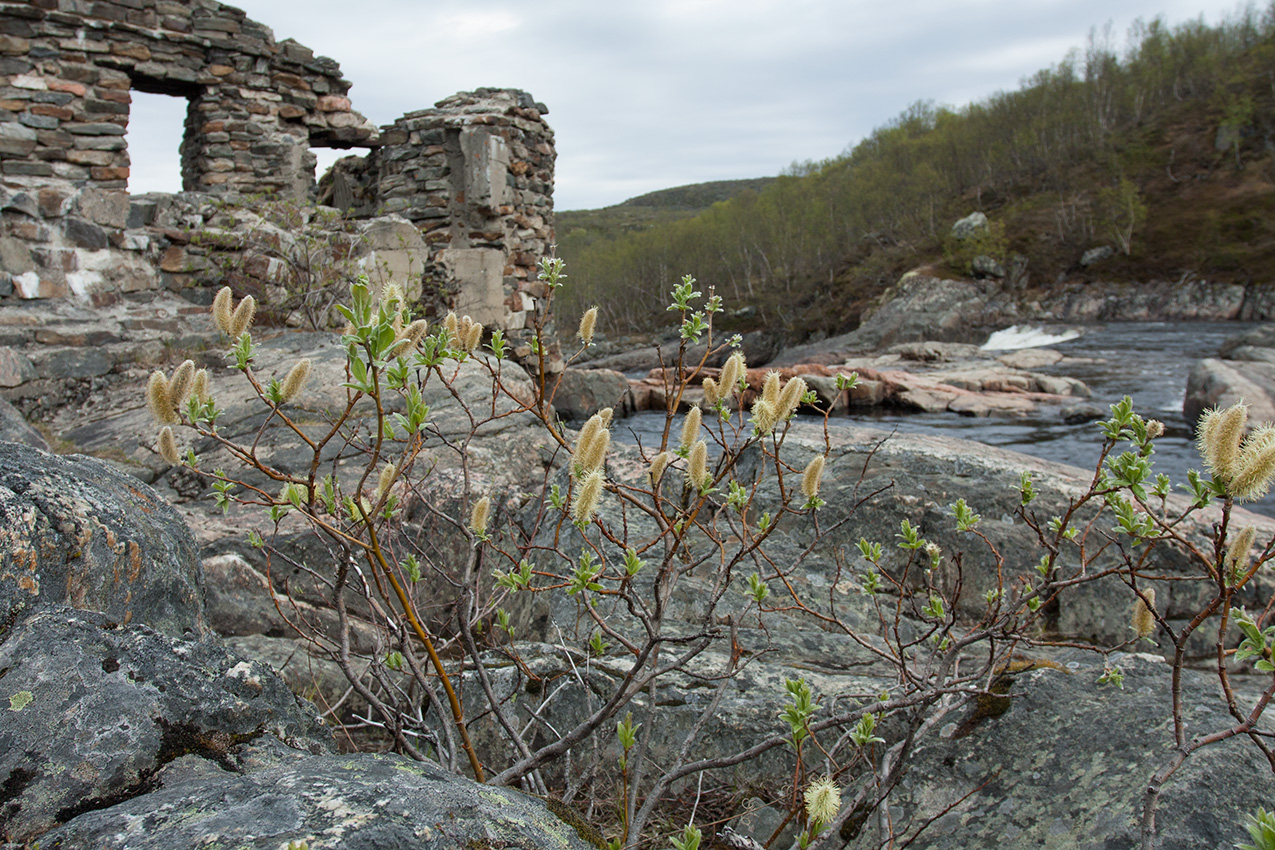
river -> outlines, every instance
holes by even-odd
[[[1045,331],[1028,332],[1020,342],[1038,342],[1042,336],[1076,336],[1048,345],[1068,356],[1060,364],[1037,371],[1084,380],[1094,394],[1090,401],[1106,406],[1129,394],[1139,414],[1165,422],[1166,434],[1156,441],[1155,472],[1167,473],[1175,484],[1185,483],[1188,468],[1202,468],[1190,430],[1181,413],[1187,377],[1197,359],[1215,355],[1224,339],[1255,326],[1249,323],[1221,322],[1132,322],[1077,326],[1054,326]],[[1097,423],[1066,424],[1058,406],[1041,406],[1028,416],[975,418],[948,413],[926,414],[879,408],[855,410],[850,416],[831,416],[829,423],[867,425],[904,432],[933,433],[973,440],[1051,460],[1092,468],[1098,457],[1100,438]],[[612,431],[618,440],[632,441],[640,437],[645,444],[657,442],[663,416],[647,412],[618,422]],[[1275,494],[1245,507],[1275,517]]]

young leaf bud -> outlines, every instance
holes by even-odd
[[[1139,597],[1135,601],[1132,616],[1131,627],[1139,638],[1146,638],[1153,634],[1156,628],[1156,623],[1154,615],[1155,597],[1155,588],[1143,588]]]
[[[585,346],[591,345],[593,339],[598,315],[598,307],[594,306],[587,310],[581,317],[578,330],[578,336]]]
[[[290,402],[297,397],[307,380],[311,370],[311,362],[309,358],[304,358],[296,363],[286,375],[280,390],[280,397],[284,403]]]
[[[229,334],[231,327],[233,294],[229,286],[224,286],[217,293],[212,304],[212,318],[216,328]]]
[[[693,406],[685,417],[681,433],[681,438],[680,447],[685,448],[690,447],[698,438],[702,423],[702,414],[701,409],[697,406]]]
[[[180,453],[171,427],[166,425],[159,431],[158,442],[158,450],[162,458],[171,465],[179,465],[181,461]]]
[[[255,316],[256,305],[253,296],[247,295],[233,312],[229,325],[229,331],[232,338],[237,338],[249,329]]]

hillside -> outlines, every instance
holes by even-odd
[[[613,206],[592,210],[561,211],[557,213],[556,222],[560,243],[570,240],[576,249],[599,240],[611,240],[632,232],[648,229],[655,225],[690,218],[710,208],[715,203],[727,201],[746,191],[758,192],[776,179],[764,177],[748,179],[713,181],[659,190],[629,199]]]
[[[608,210],[613,226],[591,226],[565,213],[558,222],[559,248],[580,284],[561,306],[564,324],[586,304],[601,304],[604,321],[614,327],[643,327],[663,311],[663,295],[677,276],[689,272],[737,305],[753,304],[757,323],[787,328],[791,341],[852,329],[864,308],[905,270],[923,265],[950,276],[969,274],[970,249],[949,239],[951,223],[977,209],[989,215],[993,231],[979,250],[997,258],[1020,287],[1048,288],[1062,281],[1123,282],[1198,278],[1243,283],[1275,281],[1275,157],[1275,20],[1247,11],[1213,28],[1197,20],[1171,28],[1159,20],[1135,26],[1121,52],[1099,36],[1014,90],[957,109],[918,102],[843,155],[801,169],[693,213],[673,201],[687,194],[673,189],[660,207],[629,202]],[[1087,249],[1110,247],[1112,256],[1083,268],[1079,261]]]

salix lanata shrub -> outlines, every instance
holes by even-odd
[[[1265,490],[1275,466],[1275,442],[1264,428],[1245,439],[1242,409],[1210,413],[1201,428],[1201,447],[1211,479],[1191,473],[1189,504],[1169,500],[1169,480],[1152,474],[1153,443],[1163,427],[1134,413],[1128,399],[1112,408],[1094,481],[1056,516],[1037,517],[1035,482],[1022,475],[1017,516],[1038,538],[1037,569],[1015,575],[965,498],[948,506],[948,523],[996,564],[993,586],[972,588],[961,551],[948,552],[905,518],[891,541],[862,539],[848,551],[832,543],[875,492],[861,480],[852,499],[820,493],[832,446],[826,424],[817,440],[792,438],[796,412],[818,402],[804,380],[771,372],[751,379],[736,337],[724,339],[713,328],[722,301],[687,276],[671,292],[681,340],[667,355],[665,421],[658,443],[620,450],[612,443],[613,411],[603,408],[573,432],[556,419],[552,407],[557,385],[545,367],[547,304],[530,319],[540,366],[526,390],[502,333],[453,314],[435,328],[416,318],[398,286],[353,285],[345,316],[343,405],[320,411],[304,406],[314,366],[303,358],[271,380],[257,374],[259,344],[250,333],[255,302],[218,292],[213,319],[227,337],[227,357],[266,415],[247,442],[226,436],[209,374],[189,361],[149,382],[147,404],[159,424],[158,451],[209,478],[220,505],[249,505],[265,522],[250,538],[273,558],[290,559],[278,544],[280,529],[298,521],[323,541],[326,557],[289,564],[312,578],[337,620],[334,628],[303,617],[285,596],[277,601],[316,656],[338,664],[362,707],[353,717],[330,711],[349,727],[375,728],[396,751],[489,781],[581,803],[607,826],[611,847],[636,846],[670,836],[660,805],[740,764],[770,771],[802,848],[866,840],[883,847],[911,840],[930,820],[896,823],[887,804],[919,746],[972,701],[989,696],[1021,652],[1059,643],[1044,629],[1047,609],[1075,588],[1095,581],[1118,582],[1131,615],[1127,642],[1088,648],[1104,659],[1158,635],[1172,647],[1174,757],[1149,780],[1142,827],[1145,847],[1154,846],[1159,789],[1196,750],[1222,739],[1245,736],[1275,765],[1262,714],[1275,689],[1270,603],[1253,615],[1234,605],[1273,555],[1247,531],[1230,529],[1233,504]],[[842,636],[881,672],[870,685],[822,695],[803,677],[786,678],[746,743],[725,750],[704,745],[726,693],[765,656],[749,650],[743,629],[766,635],[794,623]],[[548,446],[548,469],[530,495],[482,488],[474,452],[493,425],[519,417],[533,422]],[[1205,627],[1213,634],[1219,683],[1234,724],[1188,737],[1179,699],[1188,642]],[[1169,545],[1189,554],[1208,599],[1185,625],[1158,610],[1156,588],[1185,578],[1162,567],[1154,552]],[[650,749],[662,722],[658,693],[689,682],[711,694],[657,759]],[[834,569],[856,589],[850,599],[807,591],[797,577],[811,569]],[[238,468],[206,470],[178,436],[191,431],[234,458]],[[275,431],[304,446],[309,462],[276,467],[260,448]],[[1230,679],[1238,663],[1269,679],[1257,704],[1245,706]],[[1222,504],[1210,541],[1187,536],[1182,522],[1214,500]],[[567,282],[561,260],[545,259],[539,275],[551,294]],[[671,836],[674,846],[699,847],[702,832],[692,822]],[[577,332],[581,352],[592,343],[596,313],[588,311]],[[1123,673],[1112,659],[1103,679],[1117,685]],[[727,355],[720,370],[705,367],[713,355]],[[534,610],[568,614],[537,619]],[[486,389],[474,396],[474,374]]]

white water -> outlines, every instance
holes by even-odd
[[[1076,329],[1071,329],[1055,334],[1048,333],[1044,328],[1015,325],[992,333],[986,342],[979,348],[989,351],[1005,351],[1054,345],[1078,338],[1082,333]]]

